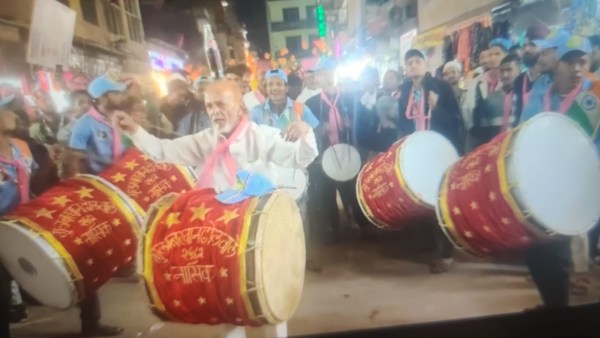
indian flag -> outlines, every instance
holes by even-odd
[[[575,121],[591,136],[595,134],[600,124],[600,82],[596,81],[589,91],[585,91],[579,94],[566,114]]]

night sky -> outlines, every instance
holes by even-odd
[[[245,23],[248,34],[248,40],[250,41],[252,49],[257,49],[260,55],[265,51],[269,51],[269,40],[266,15],[266,5],[265,0],[234,0],[231,2],[235,3],[236,13],[241,22]]]

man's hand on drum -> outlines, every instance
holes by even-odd
[[[122,111],[114,111],[112,118],[113,125],[117,127],[122,131],[130,134],[134,134],[137,130],[139,126],[132,117],[128,114]]]
[[[311,128],[308,124],[304,122],[298,121],[299,122],[294,122],[289,125],[286,129],[282,131],[281,135],[285,140],[290,142],[294,142],[305,136],[309,132]]]

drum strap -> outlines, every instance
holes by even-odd
[[[334,145],[340,143],[339,136],[340,127],[341,123],[341,117],[337,105],[340,95],[338,90],[332,103],[328,96],[324,91],[320,93],[322,101],[326,103],[329,107],[328,122],[327,129],[327,133],[330,143],[330,145]]]

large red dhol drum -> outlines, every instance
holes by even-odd
[[[196,190],[181,195],[173,194],[166,196],[153,205],[148,213],[147,228],[144,250],[144,273],[148,293],[156,313],[169,320],[188,323],[219,324],[223,323],[251,326],[280,323],[288,320],[294,313],[300,301],[304,281],[305,263],[305,249],[303,228],[299,210],[292,196],[286,192],[277,191],[270,195],[248,199],[236,205],[226,205],[216,200],[213,190]]]
[[[134,200],[144,212],[149,208],[151,204],[166,194],[174,192],[181,193],[191,190],[194,187],[196,179],[195,174],[190,168],[184,166],[155,162],[135,148],[131,148],[120,159],[111,166],[98,175],[120,189]]]
[[[404,138],[397,142],[385,153],[380,154],[362,168],[357,181],[357,196],[363,212],[371,222],[379,228],[391,230],[399,230],[403,228],[413,219],[426,216],[435,217],[434,207],[440,182],[446,169],[458,160],[459,156],[456,150],[448,140],[440,134],[432,131],[421,131]]]
[[[134,202],[109,183],[95,176],[82,175],[64,181],[32,201],[22,205],[12,212],[6,215],[0,223],[0,260],[21,287],[43,304],[57,308],[66,309],[73,305],[87,294],[96,290],[109,280],[116,270],[136,259],[138,235],[141,219],[135,211]]]
[[[586,232],[597,223],[600,213],[600,161],[597,149],[581,127],[565,116],[552,113],[543,113],[528,121],[518,128],[500,135],[489,143],[478,148],[448,170],[442,182],[436,209],[439,222],[444,231],[457,248],[476,256],[487,256],[522,250],[536,241],[544,240],[553,235],[578,235]]]

